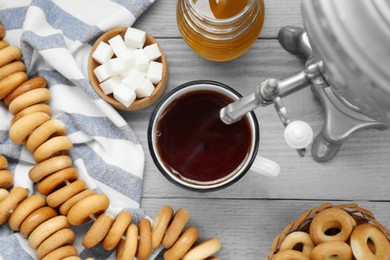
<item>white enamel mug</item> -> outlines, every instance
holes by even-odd
[[[157,105],[150,119],[148,130],[148,143],[150,152],[154,162],[161,173],[171,182],[181,187],[195,191],[213,191],[225,188],[236,182],[246,174],[250,170],[257,173],[269,176],[277,176],[280,171],[280,166],[273,161],[257,155],[259,144],[259,128],[256,116],[252,111],[245,116],[248,120],[251,131],[251,143],[247,155],[239,166],[229,174],[219,179],[211,181],[198,181],[185,178],[178,172],[172,169],[164,160],[161,155],[157,144],[158,140],[157,128],[160,119],[164,112],[176,99],[185,94],[201,90],[217,92],[232,99],[232,102],[242,97],[239,93],[230,87],[221,83],[213,81],[200,80],[186,83],[177,87],[166,95]]]

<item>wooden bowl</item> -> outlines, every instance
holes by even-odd
[[[149,106],[159,99],[163,92],[167,84],[168,78],[168,65],[164,54],[161,47],[155,39],[150,35],[146,32],[146,41],[144,47],[152,44],[157,43],[161,53],[161,57],[155,61],[163,63],[163,69],[162,80],[156,85],[154,90],[150,96],[143,98],[139,99],[137,98],[128,108],[115,99],[112,94],[106,95],[99,86],[99,82],[97,78],[94,73],[94,69],[101,64],[93,60],[92,55],[97,47],[101,41],[108,43],[108,40],[112,38],[117,35],[121,35],[123,39],[125,34],[128,27],[118,27],[106,32],[98,38],[92,47],[89,57],[88,62],[88,74],[91,85],[100,97],[117,109],[121,110],[130,111],[140,110],[145,108]]]

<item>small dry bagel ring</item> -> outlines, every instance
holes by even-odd
[[[162,243],[163,247],[167,249],[171,247],[176,241],[179,237],[190,217],[190,215],[186,209],[182,208],[178,209],[173,219],[165,233],[165,235],[162,241]]]
[[[69,211],[67,216],[69,223],[75,226],[82,224],[90,220],[89,216],[101,213],[105,211],[108,207],[110,203],[109,199],[106,195],[102,194],[97,194],[85,198],[76,203]]]
[[[105,237],[109,231],[114,221],[114,218],[110,215],[106,213],[102,213],[96,220],[88,230],[83,238],[82,243],[82,245],[86,248],[90,248],[96,245],[105,238]]]
[[[4,98],[4,103],[8,106],[14,99],[22,94],[37,88],[45,88],[46,86],[46,82],[45,78],[41,77],[36,77],[32,79],[26,81],[20,85],[10,93]]]
[[[163,206],[158,212],[154,220],[152,227],[152,248],[154,249],[159,247],[163,238],[164,235],[171,220],[174,212],[172,208],[169,206]]]
[[[204,259],[211,256],[220,250],[221,246],[221,243],[219,239],[215,238],[211,238],[209,239],[204,241],[200,243],[187,252],[182,259],[183,260],[193,260]]]
[[[11,172],[7,170],[0,170],[0,188],[7,189],[8,189],[13,186],[14,182],[14,180],[13,176]]]
[[[0,100],[4,98],[13,91],[19,86],[23,83],[28,80],[28,77],[26,73],[24,72],[16,72],[8,76],[1,80],[0,81]]]
[[[287,235],[284,239],[280,246],[280,251],[289,250],[287,249],[292,249],[299,244],[303,245],[302,251],[305,255],[310,256],[312,250],[315,246],[311,239],[309,234],[305,232],[297,231],[296,231]]]
[[[9,193],[6,189],[0,188],[0,202],[3,201],[7,196],[8,198]]]
[[[131,222],[132,218],[132,215],[127,211],[121,211],[116,217],[114,222],[109,231],[107,235],[104,239],[102,243],[103,248],[107,250],[111,250],[115,248],[117,246],[126,230]]]
[[[377,227],[373,225],[367,224],[361,224],[356,226],[354,230],[351,235],[350,242],[353,253],[356,259],[360,260],[365,259],[363,260],[380,259],[389,259],[390,255],[390,243],[382,231]],[[367,243],[370,239],[375,247],[375,254],[370,249]]]
[[[138,227],[134,224],[130,224],[126,232],[125,240],[122,239],[119,243],[116,252],[116,256],[117,260],[123,260],[134,259],[136,253],[138,242]]]
[[[20,232],[26,239],[31,233],[31,232],[41,224],[49,219],[50,219],[58,215],[56,211],[50,207],[43,207],[36,210],[29,215],[22,223],[20,227]]]
[[[16,114],[12,119],[10,123],[11,126],[21,118],[26,115],[29,114],[36,112],[42,112],[48,114],[50,117],[52,113],[52,112],[50,107],[46,104],[37,104],[33,105],[24,109]]]
[[[39,195],[32,195],[20,203],[15,209],[10,217],[8,221],[8,223],[11,229],[18,232],[22,223],[30,214],[36,210],[45,206],[46,204],[46,199]]]
[[[29,152],[32,153],[42,144],[52,137],[55,136],[64,136],[66,133],[66,127],[64,123],[59,120],[55,119],[51,119],[51,120],[45,122],[35,129],[29,137],[26,143],[26,147]]]
[[[333,259],[352,260],[352,252],[351,248],[347,243],[340,241],[328,241],[330,242],[325,242],[318,245],[313,249],[311,253],[310,258],[316,260],[329,260]]]
[[[348,214],[349,216],[349,218],[353,227],[353,228],[357,226],[357,222],[356,221],[352,216]]]
[[[84,180],[78,180],[76,181],[71,183],[54,192],[47,196],[47,202],[50,207],[55,208],[69,199],[80,192],[84,191],[87,187],[87,186]]]
[[[92,195],[95,195],[96,193],[95,191],[88,189],[85,190],[75,195],[71,198],[62,204],[59,208],[59,210],[61,214],[66,216],[71,208],[79,201],[83,199]]]
[[[37,148],[33,154],[34,160],[38,163],[48,159],[59,154],[68,154],[72,148],[74,146],[73,145],[70,139],[66,136],[57,136],[48,140]]]
[[[5,35],[5,29],[1,24],[0,26],[0,39],[3,39]]]
[[[75,242],[76,237],[75,233],[70,229],[69,228],[65,228],[65,229],[60,230],[55,233],[42,242],[37,249],[36,253],[37,259],[41,259],[54,250],[65,245],[71,245]]]
[[[34,182],[38,182],[44,178],[45,177],[53,173],[72,166],[72,159],[68,156],[62,155],[64,156],[57,156],[44,161],[36,165],[32,168],[30,169],[29,174],[29,178]]]
[[[25,65],[23,62],[19,61],[15,61],[15,62],[10,63],[0,68],[0,80],[1,80],[10,75],[17,72],[24,72],[26,69]]]
[[[47,121],[50,120],[50,116],[48,114],[41,112],[33,112],[35,113],[28,114],[24,116],[14,123],[11,127],[9,131],[9,136],[12,141],[17,144],[24,144],[30,134],[38,127]]]
[[[76,256],[78,255],[77,249],[74,246],[68,245],[57,248],[45,256],[42,260],[49,260],[60,259],[64,259],[65,257]]]
[[[0,225],[5,223],[8,219],[10,215],[10,211],[14,210],[20,202],[21,202],[28,197],[28,190],[25,188],[17,186],[12,189],[9,194],[4,200],[0,202]]]
[[[28,239],[30,246],[35,249],[44,241],[50,236],[56,232],[62,229],[68,228],[69,224],[65,216],[56,216],[46,221],[41,224],[35,229],[32,231]]]
[[[339,208],[329,208],[320,212],[315,216],[313,218],[310,227],[310,236],[313,242],[317,245],[324,242],[331,241],[341,241],[346,242],[349,238],[352,232],[353,228],[353,224],[350,218],[351,216],[345,211]],[[334,228],[341,230],[337,234],[333,235],[328,235],[324,232]]]
[[[278,253],[272,257],[272,260],[310,260],[310,258],[301,252],[293,250],[286,250]]]
[[[20,95],[17,97],[10,103],[8,108],[10,112],[14,115],[26,108],[32,106],[36,104],[43,103],[48,104],[51,97],[50,92],[47,88],[38,88],[25,93]]]
[[[0,50],[3,49],[4,49],[4,48],[9,46],[9,43],[7,42],[8,41],[0,40]]]
[[[61,260],[82,260],[80,257],[76,256],[68,256],[70,257],[66,257]]]
[[[137,249],[136,256],[138,260],[147,260],[151,253],[152,249],[152,239],[151,228],[151,224],[149,220],[145,218],[142,218],[138,223],[139,236],[139,240]]]
[[[168,250],[164,253],[164,259],[167,260],[177,260],[182,259],[183,256],[188,252],[191,247],[197,240],[199,236],[198,230],[194,227],[189,227],[180,237],[174,245]]]
[[[0,51],[0,67],[2,67],[7,64],[11,63],[11,62],[16,60],[20,60],[22,56],[21,49],[16,46],[9,46],[1,50]]]
[[[37,186],[37,190],[42,194],[46,196],[48,195],[58,187],[62,184],[63,184],[67,181],[71,182],[76,181],[78,177],[78,173],[76,168],[66,168],[52,174],[43,179]]]
[[[0,155],[0,170],[3,170],[8,168],[8,160],[2,155]]]

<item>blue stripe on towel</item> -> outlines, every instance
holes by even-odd
[[[47,49],[56,48],[66,48],[66,45],[62,35],[60,34],[55,34],[47,36],[40,36],[30,31],[24,31],[21,40],[21,48],[23,52],[23,59],[25,64],[28,71],[31,70],[32,62],[33,52]]]
[[[82,129],[87,135],[92,136],[100,136],[109,138],[114,139],[122,140],[126,139],[123,132],[121,128],[119,128],[110,120],[106,117],[93,117],[87,116],[80,114],[69,114],[65,113],[58,117],[58,119],[65,123],[67,127],[67,134],[69,135]],[[135,139],[128,139],[137,145],[138,142],[134,134],[131,136]],[[103,124],[106,127],[102,127]],[[126,130],[129,127],[125,127]],[[129,132],[133,131],[128,130]]]
[[[10,232],[9,231],[8,225],[3,225],[0,229],[0,256],[4,259],[21,259],[25,260],[34,259],[28,254],[27,254],[20,245],[16,236],[11,234],[6,234]]]
[[[82,42],[87,42],[91,39],[103,33],[99,28],[95,26],[91,26],[78,19],[59,7],[51,1],[43,0],[33,0],[31,4],[38,7],[43,10],[46,16],[47,22],[54,28],[62,30],[65,36],[72,40],[78,40]]]
[[[127,139],[131,141],[135,144],[140,144],[139,140],[136,136],[135,134],[130,127],[126,126],[125,127],[121,127],[122,132]]]
[[[129,211],[131,213],[132,217],[132,222],[134,223],[138,223],[142,218],[146,217],[146,215],[144,211],[140,208],[126,208],[123,210]]]
[[[107,259],[110,255],[114,254],[115,256],[115,250],[110,250],[112,251],[105,250],[102,246],[100,242],[99,244],[91,248],[85,249],[81,252],[79,254],[80,258],[83,259],[91,258],[96,259]]]
[[[58,72],[53,70],[53,71],[44,70],[40,70],[37,74],[30,76],[33,77],[34,77],[38,75],[43,77],[46,78],[46,79],[48,83],[48,87],[60,84],[61,85],[75,86],[75,84],[71,81],[66,78]]]
[[[88,173],[91,177],[101,182],[123,194],[133,200],[139,202],[141,198],[142,188],[143,183],[142,179],[118,167],[111,165],[106,164],[89,146],[85,145],[79,145],[75,144],[71,152],[71,156],[73,160],[78,159],[83,159]]]
[[[0,131],[0,143],[3,145],[0,145],[0,153],[1,155],[5,155],[8,159],[9,158],[19,159],[21,155],[22,146],[20,145],[15,144],[9,139],[7,131]]]
[[[30,46],[37,50],[42,50],[54,48],[66,48],[66,45],[62,34],[54,34],[47,36],[40,36],[30,31],[27,31],[23,33],[23,42],[28,42]]]
[[[0,143],[2,143],[2,144],[6,142],[9,137],[8,134],[8,130],[0,130]],[[0,120],[4,120],[5,119],[0,119]]]
[[[101,99],[95,91],[91,86],[89,80],[87,79],[81,79],[79,80],[73,80],[74,83],[79,86],[83,88],[84,91],[91,99],[96,100]]]
[[[28,7],[27,6],[23,7],[22,7],[6,9],[0,11],[0,19],[1,23],[6,29],[7,30],[11,30],[18,29],[22,28],[24,20]]]

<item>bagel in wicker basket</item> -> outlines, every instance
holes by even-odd
[[[296,220],[288,224],[280,234],[276,236],[273,242],[270,250],[268,256],[265,257],[265,260],[271,260],[276,258],[275,256],[280,250],[281,245],[287,236],[291,233],[297,231],[302,231],[306,233],[309,233],[311,223],[314,217],[325,210],[332,208],[338,208],[343,210],[346,212],[355,220],[357,225],[364,224],[370,224],[378,228],[382,231],[388,241],[390,241],[390,231],[387,229],[376,220],[372,212],[366,209],[360,207],[355,203],[334,205],[329,203],[325,203],[302,213]],[[388,258],[385,259],[390,259],[390,254]]]

